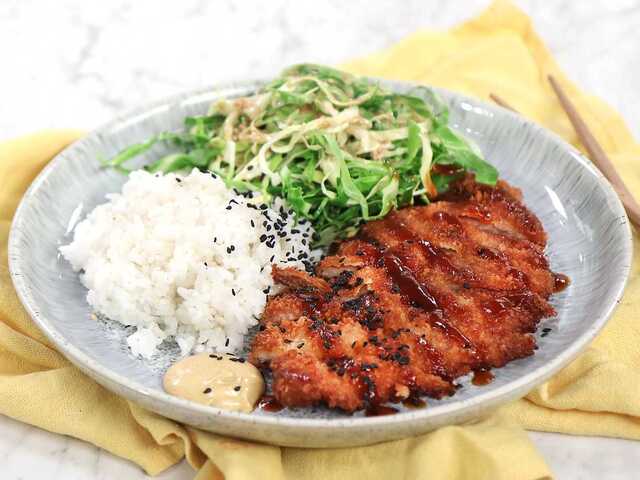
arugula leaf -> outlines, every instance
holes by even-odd
[[[298,218],[309,218],[316,231],[315,246],[327,245],[337,239],[353,235],[364,221],[383,217],[393,209],[417,203],[427,203],[467,172],[474,172],[477,181],[492,185],[497,181],[498,173],[471,144],[449,127],[447,107],[431,89],[419,87],[403,94],[388,91],[376,84],[329,67],[302,63],[289,68],[254,94],[234,101],[221,100],[214,103],[206,115],[186,117],[184,131],[162,133],[125,149],[104,164],[124,172],[129,161],[147,152],[158,143],[164,144],[168,152],[145,167],[150,172],[172,172],[198,168],[213,171],[231,187],[244,191],[260,192],[265,202],[279,196],[294,210]],[[439,164],[456,165],[462,171],[446,176],[432,168]]]

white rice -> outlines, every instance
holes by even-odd
[[[275,202],[272,208],[266,208],[254,199],[235,194],[219,179],[195,169],[188,176],[151,174],[144,171],[134,171],[120,193],[107,195],[108,202],[97,207],[75,228],[73,242],[59,249],[76,271],[81,271],[81,280],[88,289],[87,300],[94,310],[123,324],[138,327],[127,341],[134,355],[150,358],[164,339],[174,338],[183,354],[204,351],[235,352],[242,348],[248,329],[255,325],[265,306],[266,292],[274,293],[271,271],[271,263],[305,268],[302,261],[310,254],[309,244],[313,232],[308,222],[296,224],[291,214],[280,209],[281,203]],[[278,231],[285,231],[284,237],[277,236]],[[281,224],[274,227],[277,218]]]

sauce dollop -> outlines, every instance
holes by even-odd
[[[373,405],[367,408],[365,412],[365,416],[369,417],[374,416],[382,416],[395,414],[399,411],[397,409],[389,406],[381,405]]]
[[[477,386],[482,386],[487,385],[493,381],[494,377],[491,371],[485,369],[475,370],[472,379],[472,383]]]
[[[254,366],[243,359],[227,354],[208,354],[204,353],[184,358],[170,367],[165,374],[163,382],[164,388],[170,394],[202,404],[217,407],[223,409],[244,412],[251,412],[262,395],[265,389],[265,383],[259,370]]]
[[[276,412],[280,411],[284,408],[277,400],[274,396],[270,395],[264,395],[260,400],[258,404],[258,408],[268,412]]]

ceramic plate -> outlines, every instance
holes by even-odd
[[[85,299],[86,291],[68,263],[58,256],[58,246],[69,242],[72,225],[105,199],[105,193],[119,191],[126,178],[116,171],[100,169],[99,157],[110,157],[124,147],[164,130],[181,130],[184,116],[204,113],[215,98],[249,94],[262,84],[258,82],[221,88],[210,88],[188,93],[135,110],[94,131],[59,154],[34,181],[17,210],[9,241],[10,271],[19,296],[32,318],[66,357],[105,387],[155,412],[205,430],[280,445],[311,447],[334,447],[367,444],[419,434],[444,425],[477,419],[505,402],[519,398],[573,360],[605,324],[622,296],[631,261],[631,235],[627,217],[612,187],[581,154],[553,134],[508,111],[449,91],[438,91],[450,107],[451,126],[475,141],[507,181],[522,189],[526,205],[540,218],[549,236],[547,253],[553,270],[567,274],[573,282],[565,291],[551,298],[558,315],[543,322],[537,336],[539,348],[535,355],[494,370],[495,380],[487,386],[475,387],[468,378],[462,379],[463,388],[451,398],[428,400],[428,407],[380,417],[350,416],[320,408],[289,410],[273,413],[258,411],[248,414],[229,412],[192,403],[166,394],[161,387],[162,373],[175,358],[176,350],[169,345],[150,361],[133,358],[125,347],[123,329],[109,320],[94,320]],[[412,85],[395,82],[381,82],[392,90],[407,91]],[[145,155],[146,160],[163,153],[161,145]],[[541,338],[541,328],[551,329],[549,334]]]

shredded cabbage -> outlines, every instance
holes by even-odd
[[[165,132],[143,143],[132,145],[105,164],[126,172],[125,163],[147,151],[157,142],[168,142],[176,151],[146,166],[152,172],[170,172],[196,167],[214,172],[224,179],[229,187],[262,193],[263,200],[269,202],[275,197],[282,197],[298,217],[310,219],[316,231],[315,246],[325,246],[337,239],[354,235],[362,222],[383,217],[394,208],[428,202],[447,189],[451,181],[468,171],[473,172],[478,182],[493,185],[498,179],[498,171],[483,159],[477,148],[448,127],[448,109],[429,88],[420,87],[407,94],[393,93],[368,80],[320,65],[304,64],[291,67],[252,96],[217,100],[206,115],[185,118],[185,132]],[[437,165],[449,165],[447,169],[437,169]]]

